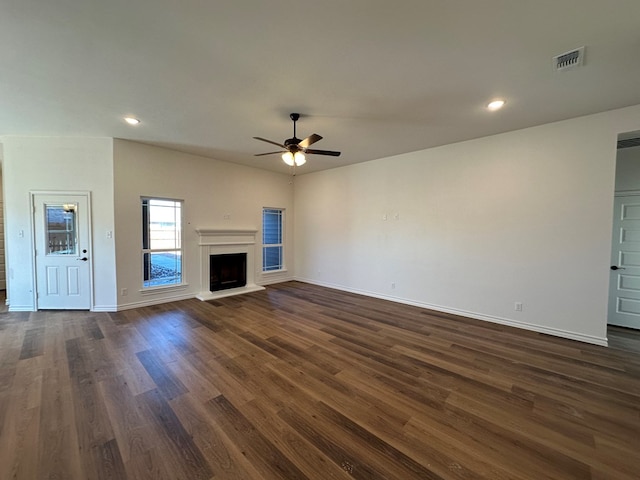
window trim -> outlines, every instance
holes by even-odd
[[[140,272],[142,273],[141,286],[139,291],[143,294],[148,294],[172,290],[183,289],[188,286],[185,273],[184,250],[184,207],[185,201],[182,199],[152,196],[140,196],[141,219],[140,224],[142,227],[142,243],[140,251]],[[145,228],[149,226],[149,219],[145,224],[144,211],[144,200],[148,201],[152,200],[179,203],[180,206],[179,227],[180,232],[179,241],[180,248],[158,249],[144,248],[145,234]],[[163,252],[169,252],[167,251],[179,252],[180,256],[180,282],[161,285],[152,285],[146,286],[144,278],[144,257],[146,253]]]
[[[262,247],[261,251],[262,255],[261,264],[262,264],[261,271],[261,275],[268,275],[280,273],[287,271],[285,257],[285,253],[286,249],[285,240],[286,209],[281,207],[265,207],[262,208],[261,227],[261,243]],[[265,225],[264,220],[264,215],[266,210],[276,210],[280,212],[280,238],[281,242],[277,244],[264,244],[264,229]],[[265,256],[265,247],[281,247],[281,260],[279,269],[265,270],[264,260]]]

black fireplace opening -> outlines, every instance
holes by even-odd
[[[235,253],[229,254],[210,255],[210,291],[216,291],[246,286],[247,253]]]

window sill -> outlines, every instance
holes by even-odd
[[[151,295],[166,292],[186,290],[190,284],[187,283],[184,283],[176,285],[157,286],[140,289],[139,292],[142,296],[146,295]]]
[[[277,270],[263,271],[260,273],[263,275],[270,275],[274,274],[287,273],[288,270],[286,268],[284,269]]]

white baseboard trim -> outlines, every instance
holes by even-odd
[[[406,299],[348,287],[299,277],[294,280],[306,283],[371,297],[446,313],[452,314],[474,319],[505,325],[559,337],[607,347],[609,339],[592,336],[570,331],[537,325],[505,318],[471,312],[463,310]]]
[[[201,300],[209,300],[209,298],[200,298],[198,293],[186,293],[188,294],[175,295],[161,298],[155,297],[148,300],[126,303],[120,304],[116,306],[95,306],[91,311],[100,312],[114,312],[149,306],[194,298],[198,298]],[[291,276],[275,278],[267,282],[263,282],[253,287],[256,287],[250,291],[256,291],[263,290],[263,285],[266,285],[285,282],[294,280],[295,279]],[[221,298],[228,295],[217,296],[216,298]],[[241,293],[248,293],[248,291],[244,291]]]
[[[191,299],[196,297],[195,293],[184,294],[159,298],[157,297],[147,300],[123,304],[119,304],[115,310],[109,310],[112,311],[119,311],[132,309],[136,308],[156,305],[166,303],[183,300]]]
[[[118,309],[118,307],[114,305],[110,306],[107,306],[104,305],[100,306],[95,306],[89,311],[96,312],[116,312]]]
[[[35,311],[34,307],[31,305],[9,305],[8,311],[11,312],[30,312]]]

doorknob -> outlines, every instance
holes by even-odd
[[[611,266],[610,269],[615,271],[616,270],[623,270],[626,268],[622,267],[620,267],[613,265],[615,266]]]
[[[87,257],[83,257],[81,258],[77,258],[77,260],[83,261],[87,261],[88,259]]]

